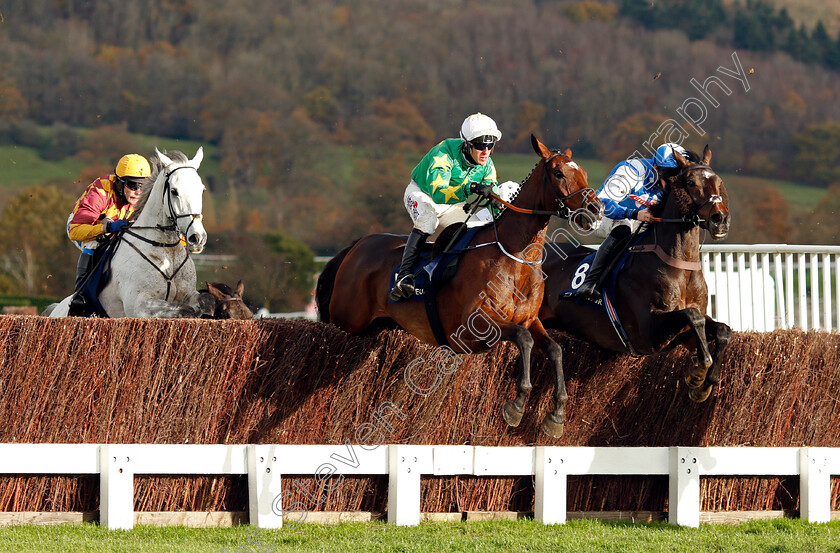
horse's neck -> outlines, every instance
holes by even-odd
[[[697,225],[687,229],[686,223],[663,223],[654,225],[653,238],[663,250],[674,258],[689,261],[699,261],[700,229]],[[682,219],[683,215],[680,211],[673,195],[669,195],[660,218],[665,219]]]
[[[531,244],[543,242],[545,237],[544,231],[550,219],[550,215],[536,215],[519,213],[508,208],[498,221],[498,230],[499,240],[508,251],[520,252],[528,248]],[[523,184],[518,195],[512,204],[519,208],[544,211],[548,209],[543,203],[543,167],[537,167]]]

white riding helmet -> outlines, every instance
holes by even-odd
[[[675,143],[664,143],[657,148],[654,157],[654,162],[657,166],[662,167],[677,168],[677,163],[673,153],[674,151],[679,152],[683,157],[687,157],[688,153],[683,147]]]
[[[464,121],[461,127],[460,135],[463,140],[467,142],[477,141],[485,143],[495,142],[501,139],[502,134],[498,129],[494,120],[487,116],[480,113],[476,113],[467,117]]]

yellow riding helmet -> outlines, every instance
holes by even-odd
[[[151,173],[150,165],[146,158],[138,154],[127,154],[120,159],[116,167],[116,175],[120,177],[149,177]]]

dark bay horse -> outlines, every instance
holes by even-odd
[[[571,160],[572,151],[552,152],[532,135],[532,146],[541,159],[522,185],[518,195],[495,222],[478,232],[472,243],[487,245],[464,252],[456,275],[438,292],[436,303],[442,328],[453,352],[465,354],[484,352],[501,340],[513,341],[520,350],[517,396],[503,407],[503,416],[510,426],[518,426],[523,415],[526,401],[532,387],[530,380],[530,358],[533,347],[546,352],[555,369],[554,409],[543,419],[542,430],[553,438],[562,435],[565,419],[564,407],[567,397],[563,373],[561,348],[547,334],[537,315],[543,299],[543,280],[540,268],[546,228],[552,214],[579,217],[586,228],[601,218],[604,207],[587,184],[586,172]],[[388,298],[390,273],[401,261],[406,236],[376,234],[364,237],[335,256],[327,265],[318,280],[316,298],[321,320],[335,325],[351,334],[360,334],[378,319],[390,319],[422,341],[438,346],[422,301],[390,302]],[[445,233],[436,242],[439,248],[448,242]]]
[[[697,402],[705,401],[719,380],[719,360],[730,339],[731,329],[705,315],[708,301],[708,289],[699,264],[701,228],[707,230],[714,240],[724,239],[729,229],[728,197],[722,181],[708,165],[711,159],[711,150],[706,146],[701,163],[691,163],[675,151],[679,173],[664,184],[667,196],[658,215],[660,222],[654,222],[629,262],[618,276],[613,305],[634,350],[641,355],[668,350],[682,344],[696,353],[695,368],[685,377],[691,399]],[[627,352],[602,307],[560,299],[560,294],[569,288],[576,266],[592,249],[564,244],[549,244],[543,269],[547,275],[545,295],[539,317],[547,327],[567,331],[602,348],[619,352]]]

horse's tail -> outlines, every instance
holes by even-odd
[[[316,303],[319,315],[319,320],[326,323],[330,322],[329,306],[333,291],[336,275],[340,266],[347,254],[360,239],[357,239],[349,246],[342,250],[331,259],[325,266],[318,279],[316,287]]]

